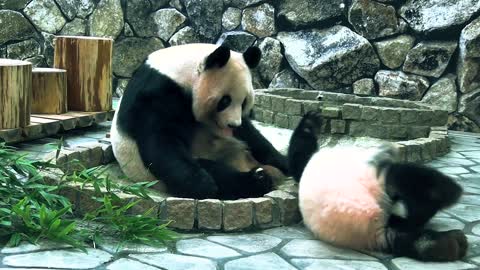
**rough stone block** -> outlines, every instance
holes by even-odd
[[[353,90],[354,94],[359,95],[370,96],[375,95],[375,89],[374,80],[370,78],[367,78],[359,80],[353,83]]]
[[[288,128],[289,126],[289,124],[288,115],[281,113],[277,113],[274,118],[274,124],[279,127],[284,128]]]
[[[344,120],[331,120],[330,125],[330,132],[333,134],[341,134],[345,133],[346,127],[346,121]]]
[[[220,200],[212,199],[208,199],[204,200],[199,200],[197,203],[197,212],[198,228],[201,229],[217,230],[221,229],[222,223],[222,203]]]
[[[195,218],[195,199],[180,198],[176,198],[172,197],[171,198],[167,198],[166,203],[166,214],[168,220],[172,220],[175,221],[171,223],[170,227],[185,230],[189,230],[193,229],[194,222]]]
[[[429,111],[421,110],[417,112],[417,124],[420,125],[431,125],[432,118],[433,112],[434,111]]]
[[[412,139],[421,138],[425,138],[429,136],[430,128],[431,127],[425,126],[409,126],[408,129],[408,138]]]
[[[284,191],[276,190],[264,195],[273,199],[278,204],[280,211],[280,220],[283,225],[287,225],[292,224],[300,220],[300,213],[298,207],[298,198]]]
[[[268,224],[272,222],[273,220],[273,201],[271,198],[267,198],[263,197],[264,198],[254,198],[248,199],[253,202],[254,218],[254,223],[259,225]]]
[[[370,106],[364,106],[362,110],[361,119],[367,121],[377,121],[379,118],[380,113],[381,113],[378,107]]]
[[[366,136],[366,133],[368,125],[363,122],[351,121],[349,127],[349,135],[356,137],[359,137]]]
[[[102,143],[101,145],[103,153],[103,158],[102,162],[103,164],[107,164],[112,162],[116,160],[115,159],[113,152],[113,149],[111,145],[112,144],[106,144]]]
[[[341,113],[341,109],[338,107],[326,107],[322,108],[322,113],[321,111],[322,116],[329,118],[339,118]]]
[[[271,110],[272,108],[272,96],[270,95],[262,95],[262,107],[268,110]]]
[[[272,111],[274,112],[278,112],[282,113],[285,112],[285,103],[287,99],[287,97],[276,96],[272,96],[271,98],[272,106]]]
[[[373,138],[388,139],[389,137],[389,129],[386,127],[388,126],[380,125],[368,125],[366,128],[366,136],[373,137]]]
[[[291,129],[295,129],[298,125],[300,122],[302,118],[301,116],[289,116],[289,123],[288,128]]]
[[[253,116],[254,120],[261,122],[265,122],[263,120],[263,116],[264,110],[257,106],[256,105],[253,111]]]
[[[392,124],[396,124],[400,122],[400,112],[397,110],[393,108],[380,108],[379,117],[379,121],[380,119],[381,123]]]
[[[435,126],[443,126],[447,124],[448,120],[448,113],[447,111],[439,110],[435,110],[434,112],[433,110],[432,118],[430,124],[430,125]]]
[[[289,99],[288,98],[285,102],[285,113],[289,115],[302,115],[303,113],[303,105],[301,100]]]
[[[342,118],[345,119],[359,120],[361,119],[362,111],[362,107],[364,106],[357,104],[345,104],[343,105],[342,114]]]
[[[400,123],[405,124],[409,124],[418,123],[418,120],[419,110],[409,109],[403,109],[405,110],[400,110]]]
[[[321,103],[319,101],[315,101],[305,100],[303,102],[304,113],[306,113],[310,111],[318,111]]]
[[[224,201],[223,212],[223,229],[226,231],[232,231],[245,229],[251,226],[253,221],[253,204],[251,200],[243,199],[245,200]]]
[[[88,146],[88,147],[90,150],[90,159],[88,163],[88,167],[95,167],[101,165],[102,165],[103,159],[104,159],[103,154],[102,145],[100,144],[96,144],[96,143]]]
[[[270,111],[266,110],[265,110],[263,114],[263,117],[264,123],[269,124],[273,124],[274,122],[274,113]]]
[[[399,125],[392,125],[388,126],[388,133],[390,138],[395,139],[407,139],[408,137],[408,131],[407,126]]]

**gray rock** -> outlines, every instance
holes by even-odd
[[[6,43],[7,41],[14,40],[20,40],[29,38],[34,37],[36,32],[34,28],[26,18],[20,13],[15,11],[5,10],[0,10],[0,20],[2,23],[2,27],[0,27],[0,44]]]
[[[316,0],[279,0],[280,4],[278,8],[278,16],[294,26],[304,26],[320,22],[337,17],[339,17],[343,15],[345,8],[344,0],[324,0],[320,1]]]
[[[413,75],[408,75],[400,71],[389,71],[383,70],[378,72],[375,76],[375,80],[379,87],[379,95],[384,97],[388,97],[401,99],[416,100],[420,100],[425,92],[429,86],[429,81],[425,78],[421,76]]]
[[[274,75],[274,76],[271,82],[268,87],[269,88],[292,88],[307,89],[311,89],[311,87],[302,80],[304,79],[300,78],[295,72],[288,68],[280,72]]]
[[[169,0],[150,0],[150,1],[152,5],[153,10],[157,10],[168,5],[166,4],[169,4]]]
[[[68,19],[69,20],[73,20],[77,14],[78,12],[78,2],[80,1],[74,0],[55,0],[60,8],[62,12]]]
[[[286,192],[279,190],[275,190],[265,195],[266,197],[270,197],[275,201],[278,206],[280,210],[280,220],[283,225],[287,225],[292,224],[300,220],[300,213],[298,207],[298,198]]]
[[[388,270],[385,266],[379,262],[366,261],[346,260],[340,260],[318,259],[293,259],[292,263],[301,269],[331,269],[354,270],[358,269],[379,270]]]
[[[216,264],[210,260],[202,258],[172,254],[138,254],[129,256],[147,264],[159,267],[163,269],[174,270],[216,270],[217,268]]]
[[[375,87],[373,79],[369,78],[364,78],[366,79],[357,80],[359,81],[354,82],[353,86],[353,90],[354,94],[359,95],[367,96],[371,96],[375,95]]]
[[[197,203],[197,213],[198,229],[206,229],[217,230],[221,229],[222,225],[222,204],[220,200],[208,199],[204,200],[199,200]]]
[[[458,218],[459,218],[468,222],[475,222],[480,220],[480,206],[469,205],[465,204],[457,204],[452,207],[448,209],[447,210],[448,213],[453,215]],[[460,174],[468,173],[468,171],[461,167],[446,167],[448,168],[443,168],[439,170],[443,172],[449,174],[449,170],[451,170],[453,175],[454,174]],[[462,169],[464,170],[459,170]]]
[[[201,42],[201,38],[200,37],[194,30],[194,29],[189,26],[187,26],[181,29],[170,38],[169,42],[172,46],[192,43],[196,43]]]
[[[464,115],[466,116],[480,126],[480,88],[478,88],[478,89],[465,94],[461,95],[459,103],[459,112]]]
[[[19,10],[23,9],[30,0],[1,0],[0,3],[0,9]]]
[[[390,36],[399,32],[399,23],[397,19],[395,7],[387,5],[371,0],[354,0],[349,10],[348,19],[354,28],[356,32],[368,39],[375,39],[387,36]]]
[[[158,270],[158,268],[147,265],[131,259],[121,258],[108,265],[106,269],[109,270],[119,270],[132,269],[153,270]]]
[[[150,0],[127,0],[126,5],[126,19],[137,35],[141,37],[151,37],[156,35],[156,26],[151,16],[154,11],[151,4]]]
[[[232,31],[230,32],[226,32],[222,34],[216,43],[217,44],[222,44],[227,46],[232,50],[240,52],[244,52],[248,48],[252,46],[256,39],[257,38],[253,35],[246,32],[240,31]]]
[[[141,38],[126,38],[114,44],[113,67],[113,71],[115,75],[123,77],[130,77],[135,69],[139,67],[141,63],[145,60],[148,55],[153,52],[164,47],[160,39],[154,38],[143,39]],[[130,49],[135,47],[135,50]]]
[[[276,74],[281,71],[281,66],[283,59],[281,44],[279,41],[273,38],[267,37],[261,41],[258,45],[259,48],[262,52],[262,57],[260,62],[256,69],[259,74],[261,79],[266,83],[270,83]]]
[[[400,270],[456,270],[473,269],[477,268],[474,265],[459,261],[454,262],[440,263],[427,263],[408,258],[402,257],[400,258],[396,258],[392,260],[393,265],[394,265]]]
[[[371,44],[364,38],[356,34],[345,26],[335,26],[334,27],[322,30],[307,30],[295,32],[283,32],[279,33],[277,38],[285,45],[285,55],[291,67],[315,89],[322,90],[332,90],[350,85],[355,81],[363,77],[372,77],[378,69],[380,62]]]
[[[202,239],[195,238],[193,239],[181,240],[176,243],[176,249],[179,253],[196,256],[205,257],[215,259],[221,259],[237,257],[242,255],[236,251],[218,244]]]
[[[32,65],[32,67],[46,67],[46,60],[44,56],[42,55],[36,55],[36,56],[29,58],[23,59],[26,61],[30,62]]]
[[[411,49],[406,58],[403,68],[404,72],[410,72],[419,75],[439,78],[443,73],[449,64],[451,57],[457,46],[456,42],[445,42],[429,41],[427,42],[421,42]]]
[[[457,71],[460,91],[463,93],[467,93],[477,88],[480,88],[480,60],[479,62],[480,54],[480,18],[477,18],[463,29],[461,33],[459,45],[460,50]]]
[[[124,25],[124,16],[120,0],[101,0],[89,20],[90,34],[94,36],[106,37],[110,37],[114,39],[122,32]]]
[[[191,22],[193,28],[202,36],[209,40],[214,40],[218,35],[221,31],[222,24],[223,6],[223,2],[216,0],[206,0],[202,1],[192,0],[183,0],[188,16]]]
[[[399,67],[403,64],[408,53],[413,46],[416,39],[412,36],[406,35],[402,35],[397,37],[373,43],[381,60],[384,65],[392,69],[395,69]]]
[[[129,37],[133,37],[135,35],[131,27],[128,23],[125,23],[124,28],[124,36]]]
[[[352,250],[344,249],[336,247],[318,240],[313,240],[293,239],[283,247],[282,246],[281,252],[287,256],[292,257],[320,258],[331,259],[366,260],[375,260],[375,258],[366,255]]]
[[[240,25],[241,21],[242,12],[239,8],[229,7],[224,13],[222,17],[222,25],[226,30],[230,31],[236,28]]]
[[[115,89],[115,93],[117,97],[122,97],[127,86],[129,81],[129,79],[118,79],[118,81]]]
[[[95,7],[96,0],[73,0],[77,2],[78,8],[77,17],[79,17],[85,19],[92,13]]]
[[[463,115],[456,113],[449,115],[448,124],[448,128],[451,130],[461,131],[468,132],[480,133],[480,126],[476,124],[471,120]]]
[[[244,199],[243,200],[225,201],[223,207],[223,229],[226,231],[231,231],[245,229],[251,226],[253,222],[253,205],[251,201]]]
[[[266,253],[247,257],[227,262],[224,267],[225,270],[238,270],[242,269],[257,270],[271,269],[282,270],[295,270],[296,268],[291,265],[286,261],[276,254],[269,252],[271,253]]]
[[[276,237],[271,236],[263,234],[254,233],[252,234],[233,235],[217,236],[211,236],[207,237],[207,240],[211,241],[251,254],[258,253],[273,249],[280,244],[282,240]]]
[[[175,221],[170,225],[171,228],[175,228],[185,230],[190,230],[193,228],[195,217],[195,199],[177,198],[169,197],[166,202],[167,210],[167,219]]]
[[[303,227],[292,227],[284,226],[282,227],[274,228],[263,231],[262,233],[274,236],[283,239],[312,239],[314,238],[313,234]]]
[[[247,31],[259,37],[264,37],[271,36],[276,33],[274,9],[271,5],[267,4],[263,4],[256,7],[247,8],[243,11],[242,18],[242,28]]]
[[[456,26],[461,25],[468,21],[472,16],[474,14],[480,11],[480,2],[477,0],[408,0],[406,4],[400,9],[400,14],[416,32],[430,32],[438,30],[447,30]]]
[[[3,264],[8,266],[17,267],[53,268],[88,269],[95,268],[109,261],[113,258],[109,253],[97,249],[87,248],[87,253],[77,250],[66,250],[44,251],[39,252],[8,256],[3,258]]]
[[[61,30],[65,24],[66,21],[61,12],[53,0],[33,0],[25,7],[24,12],[27,16],[39,30],[47,32],[54,34]]]
[[[183,7],[180,1],[181,0],[171,0],[169,3],[170,6],[175,8],[179,11],[182,11],[183,9]]]
[[[40,52],[40,45],[36,40],[32,39],[29,39],[24,41],[8,45],[7,46],[7,57],[13,59],[19,59],[23,60],[24,59],[33,57],[39,54]]]
[[[422,99],[422,101],[435,106],[450,113],[456,111],[458,103],[457,100],[457,89],[455,81],[456,79],[455,75],[451,74],[442,78],[432,85],[428,91]]]
[[[6,58],[6,47],[0,47],[0,58]]]
[[[269,198],[265,198],[264,197],[260,198],[250,198],[249,200],[253,202],[254,214],[254,222],[257,226],[259,224],[261,225],[271,223],[273,220],[273,200]]]
[[[472,228],[472,233],[477,234],[475,235],[480,235],[480,224],[477,225]]]
[[[186,18],[183,14],[172,8],[166,9],[161,9],[154,13],[153,18],[157,27],[157,36],[163,40],[168,41],[171,37],[185,22]]]
[[[86,27],[87,23],[85,19],[76,18],[72,21],[67,23],[63,28],[60,33],[62,35],[82,36],[86,35]]]
[[[167,247],[162,246],[160,247],[156,247],[138,243],[124,243],[119,239],[115,239],[108,237],[102,239],[104,240],[97,243],[100,248],[108,252],[113,254],[120,253],[160,253],[168,251]]]
[[[224,0],[226,6],[233,6],[238,8],[243,9],[247,7],[264,1],[265,0]]]
[[[41,32],[42,38],[43,36],[43,41],[44,55],[48,66],[52,67],[53,66],[54,54],[54,44],[53,44],[55,36],[49,33],[43,32]]]

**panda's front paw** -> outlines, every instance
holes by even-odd
[[[299,129],[304,133],[312,135],[316,135],[315,136],[321,132],[322,125],[323,123],[323,119],[320,111],[308,111],[303,117],[299,125]]]
[[[264,168],[259,167],[253,169],[249,172],[250,178],[251,176],[252,184],[253,196],[262,196],[267,193],[271,191],[273,187],[273,180]]]

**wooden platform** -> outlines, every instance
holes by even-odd
[[[12,129],[0,129],[0,141],[4,141],[8,143],[13,143],[32,140],[54,135],[60,132],[80,128],[91,126],[95,123],[99,123],[112,120],[114,115],[114,110],[106,112],[80,112],[70,111],[64,114],[32,114],[30,118],[30,125],[24,128]]]

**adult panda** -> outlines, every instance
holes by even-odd
[[[160,180],[156,188],[178,197],[231,199],[261,196],[272,189],[273,174],[287,171],[287,161],[254,127],[248,118],[254,102],[254,95],[250,70],[258,65],[261,55],[260,49],[252,46],[243,53],[234,52],[226,47],[209,44],[188,44],[159,50],[150,54],[145,62],[134,73],[121,100],[111,127],[111,140],[114,154],[124,173],[131,179],[137,181]]]
[[[292,135],[288,153],[290,170],[295,179],[299,180],[299,204],[304,223],[319,239],[343,247],[364,250],[373,250],[392,253],[398,256],[406,256],[425,261],[450,261],[459,259],[465,256],[468,244],[464,233],[460,230],[438,232],[425,228],[426,223],[440,210],[455,203],[462,194],[462,188],[450,178],[436,170],[416,164],[399,162],[396,149],[388,145],[370,148],[363,148],[356,146],[340,146],[318,149],[318,135],[323,121],[319,112],[309,112],[304,116]]]

